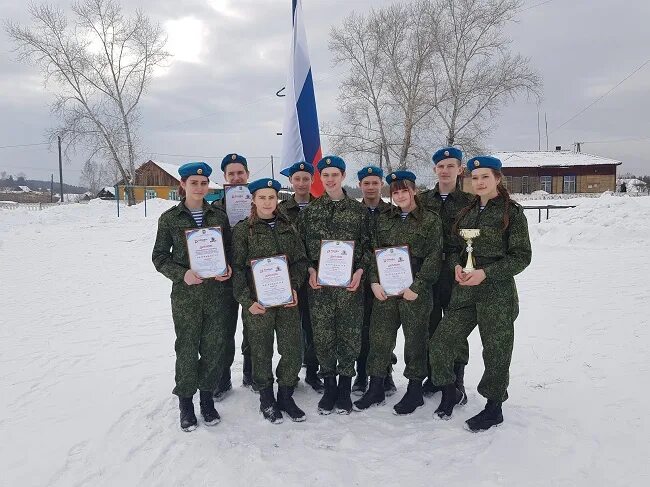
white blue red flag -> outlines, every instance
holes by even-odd
[[[282,152],[282,167],[286,168],[297,162],[306,161],[311,163],[315,166],[322,156],[315,96],[312,73],[302,10],[301,0],[292,0],[292,7],[293,29],[288,77],[286,86],[285,113],[282,136],[283,147]],[[317,170],[315,175],[312,191],[313,196],[319,196],[324,192]]]

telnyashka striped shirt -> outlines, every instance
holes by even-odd
[[[190,210],[190,212],[198,227],[201,227],[203,223],[203,208],[196,210]]]

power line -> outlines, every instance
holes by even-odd
[[[202,155],[175,154],[150,152],[149,154],[154,155],[173,157],[193,158],[202,159],[223,159],[224,155],[211,155],[213,156]],[[265,156],[244,156],[248,159],[268,159],[272,155],[267,155]]]
[[[633,76],[647,65],[650,64],[650,59],[648,59],[613,87],[605,93],[563,123],[552,130],[550,133],[553,133],[563,127],[576,118],[585,112],[590,108],[599,102],[614,91],[626,81]]]
[[[12,145],[0,146],[0,149],[15,148],[29,147],[46,145],[50,145],[50,143],[48,142],[45,142],[41,143],[21,144],[16,145]]]
[[[529,10],[537,7],[542,6],[551,2],[555,0],[547,0],[542,2],[523,8],[518,11],[521,12]]]
[[[604,144],[613,143],[628,142],[641,141],[650,140],[650,136],[646,137],[641,137],[625,138],[610,140],[599,140],[593,141],[579,142],[582,144]]]

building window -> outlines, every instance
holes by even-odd
[[[179,195],[177,190],[170,190],[169,193],[168,199],[171,200],[175,201],[179,201]]]
[[[552,194],[552,176],[541,176],[540,179],[540,186],[541,190],[546,192],[550,194],[551,192]]]
[[[529,184],[529,180],[528,176],[522,176],[522,182],[521,193],[524,194],[528,194],[530,193]]]
[[[510,191],[512,187],[512,176],[505,176],[504,180],[505,186],[508,191]]]
[[[563,193],[575,193],[576,191],[576,176],[564,176],[563,181],[564,182],[563,187]]]
[[[157,193],[155,190],[151,189],[146,189],[145,196],[146,199],[150,199],[157,198]]]

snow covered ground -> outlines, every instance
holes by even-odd
[[[96,200],[87,205],[70,205],[37,212],[0,209],[0,486],[279,485],[336,486],[340,485],[585,486],[650,486],[650,395],[646,387],[650,382],[650,252],[650,198],[605,197],[578,201],[577,209],[553,211],[550,220],[538,224],[536,211],[529,214],[534,255],[532,265],[518,278],[521,312],[517,325],[509,400],[504,406],[505,424],[480,435],[464,431],[462,422],[485,405],[475,388],[482,370],[478,333],[471,335],[472,354],[466,377],[470,402],[448,422],[432,421],[432,413],[439,400],[438,394],[410,417],[395,417],[391,408],[404,391],[401,334],[399,339],[398,394],[389,399],[385,407],[347,416],[320,417],[316,412],[317,395],[300,382],[295,397],[309,415],[305,423],[266,424],[257,412],[258,396],[239,387],[218,407],[223,419],[220,425],[185,434],[178,429],[177,401],[173,396],[174,337],[169,306],[170,283],[154,270],[150,258],[158,214],[172,202],[150,201],[146,220],[141,207],[122,209],[122,217],[116,219],[114,204]],[[241,361],[238,355],[233,377],[241,379]]]

